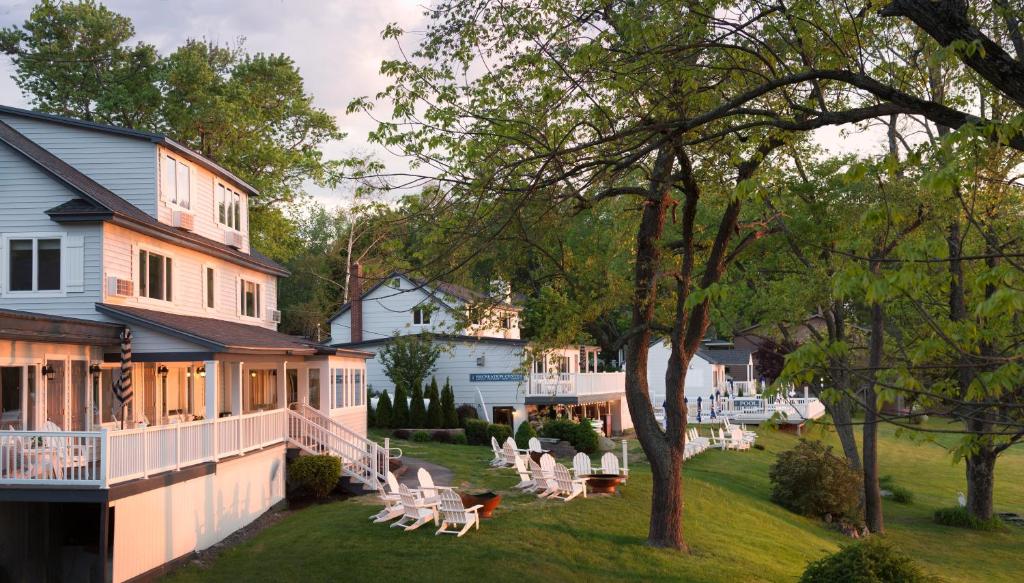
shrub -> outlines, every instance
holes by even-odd
[[[430,436],[431,440],[441,443],[451,443],[452,439],[452,436],[449,432],[441,430],[443,431],[431,431]]]
[[[431,440],[431,436],[428,432],[421,430],[414,432],[411,437],[411,440],[415,442],[427,442]]]
[[[552,419],[545,422],[541,428],[541,435],[545,437],[563,440],[573,442],[575,437],[575,428],[576,424],[566,419]]]
[[[452,443],[458,445],[467,445],[468,441],[466,435],[461,433],[457,433],[452,436]]]
[[[376,419],[375,410],[368,400],[367,403],[366,409],[367,413],[367,427],[372,428],[376,426]]]
[[[488,440],[484,443],[489,443],[491,437],[495,438],[500,445],[503,445],[508,438],[512,436],[512,430],[511,426],[502,424],[489,424],[487,430]]]
[[[830,583],[841,581],[873,583],[914,583],[935,581],[932,577],[925,575],[919,566],[907,555],[875,538],[871,537],[849,545],[837,552],[809,564],[800,579],[800,583]]]
[[[464,404],[457,407],[458,426],[462,427],[466,427],[468,420],[474,419],[478,419],[478,414],[476,408],[470,404]]]
[[[818,441],[808,441],[802,439],[796,447],[778,454],[775,464],[770,469],[769,476],[773,486],[772,501],[801,514],[818,517],[829,515],[859,521],[857,512],[862,482],[861,474],[849,466],[846,460],[833,454],[831,447],[827,447]]]
[[[391,423],[391,427],[400,428],[409,426],[409,406],[406,389],[403,385],[396,385],[396,395],[393,403]]]
[[[386,428],[393,427],[392,420],[392,404],[388,392],[383,392],[378,400],[377,406],[375,412],[377,426],[381,428]]]
[[[966,507],[956,507],[936,510],[933,517],[935,522],[941,525],[983,531],[993,531],[1000,530],[1005,526],[999,517],[994,516],[987,520],[983,520],[971,515]]]
[[[423,398],[423,393],[422,388],[417,385],[413,387],[411,398],[409,417],[409,427],[416,428],[426,428],[426,411]]]
[[[410,439],[413,433],[411,429],[397,429],[393,431],[393,437],[400,439]]]
[[[485,445],[489,444],[488,429],[489,424],[485,420],[473,419],[466,419],[465,431],[469,445]]]
[[[599,436],[589,421],[585,419],[576,425],[574,435],[573,447],[578,451],[591,454],[597,451],[599,446]]]
[[[881,488],[890,492],[889,498],[898,503],[903,504],[912,504],[913,500],[913,493],[908,489],[895,484],[894,480],[890,474],[879,478],[879,483]]]
[[[524,449],[528,447],[530,439],[537,436],[536,430],[533,427],[529,422],[522,422],[516,431],[515,436],[515,440],[519,448]]]
[[[287,476],[289,482],[295,488],[307,492],[315,498],[325,498],[337,485],[341,472],[340,458],[326,455],[311,455],[309,456],[302,456],[292,462],[288,469]]]
[[[461,426],[460,421],[460,417],[455,406],[454,393],[450,383],[450,379],[447,379],[444,387],[441,392],[442,426],[445,428],[457,428]]]
[[[426,427],[431,428],[443,428],[442,405],[436,380],[436,378],[432,378],[426,397],[430,400],[426,412]]]

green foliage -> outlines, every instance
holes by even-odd
[[[293,488],[307,492],[315,498],[323,498],[329,495],[337,485],[341,474],[341,463],[339,458],[326,455],[310,455],[308,456],[300,456],[289,465],[287,475],[288,481]]]
[[[462,433],[458,433],[452,436],[452,443],[458,445],[468,445],[468,440],[466,435]]]
[[[598,449],[599,445],[599,436],[589,421],[584,419],[576,425],[574,433],[573,447],[578,451],[589,454],[595,453]]]
[[[431,441],[431,436],[428,432],[421,430],[412,433],[411,440],[415,442],[426,442]]]
[[[576,437],[576,426],[577,424],[567,419],[549,419],[541,426],[540,435],[544,437],[551,438],[573,442]]]
[[[429,374],[434,370],[437,359],[442,351],[442,347],[433,341],[432,336],[428,333],[412,335],[395,335],[378,355],[383,370],[396,386],[413,387],[421,387]]]
[[[995,531],[1005,529],[1005,525],[1001,519],[995,516],[987,520],[983,520],[971,515],[969,511],[963,507],[955,507],[951,508],[945,508],[936,510],[933,516],[934,521],[939,524],[946,526],[983,531]]]
[[[519,448],[524,449],[528,448],[530,439],[536,437],[537,435],[536,431],[528,421],[520,424],[515,433],[515,440]]]
[[[426,397],[430,400],[426,413],[426,427],[431,428],[444,428],[444,422],[442,408],[443,405],[440,397],[436,378],[432,378]]]
[[[405,386],[403,385],[396,385],[395,394],[395,398],[391,415],[391,427],[398,428],[409,427],[410,421],[410,408]]]
[[[427,414],[424,404],[422,388],[415,384],[412,391],[409,415],[409,427],[414,428],[426,428]]]
[[[476,409],[473,405],[467,403],[460,406],[456,409],[459,422],[459,426],[465,427],[468,421],[478,419],[478,413]]]
[[[875,536],[867,539],[850,544],[839,551],[809,564],[800,579],[800,583],[833,583],[839,581],[854,583],[923,583],[935,581],[933,577],[926,576],[918,564],[912,559],[897,549],[885,543]]]
[[[831,446],[826,446],[820,442],[803,439],[793,448],[778,454],[775,464],[770,468],[769,477],[772,483],[772,501],[801,514],[822,518],[829,514],[836,519],[843,518],[859,523],[858,509],[862,482],[860,473],[851,468],[846,460],[833,454]]]
[[[488,440],[484,443],[488,444],[491,437],[495,438],[499,445],[503,445],[507,439],[512,436],[512,430],[511,426],[503,424],[489,424],[487,427]]]
[[[488,430],[490,425],[486,420],[474,419],[466,419],[465,424],[465,434],[469,445],[490,445]]]
[[[912,491],[895,483],[892,477],[888,475],[880,478],[879,483],[880,487],[891,492],[890,499],[897,503],[904,504],[913,504],[914,495]]]
[[[379,397],[375,411],[376,422],[378,427],[385,428],[395,427],[393,420],[392,403],[388,393],[385,390]]]
[[[367,414],[367,427],[372,428],[376,427],[376,412],[374,407],[370,403],[368,399],[366,408]]]
[[[443,420],[442,428],[457,428],[461,426],[460,422],[460,418],[455,406],[454,392],[450,384],[450,379],[447,379],[441,393],[441,405]]]

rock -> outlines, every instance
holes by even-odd
[[[611,439],[600,435],[598,445],[598,449],[601,451],[613,451],[616,446],[615,442]]]
[[[571,459],[577,453],[573,446],[568,441],[562,440],[549,447],[551,455],[558,459],[566,458]]]
[[[832,515],[829,513],[827,513],[824,517],[825,522],[831,524],[833,519],[832,520]]]

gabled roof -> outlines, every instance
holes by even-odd
[[[701,349],[698,352],[702,357],[712,363],[730,365],[748,365],[752,356],[752,352],[747,349]]]
[[[210,171],[223,177],[234,183],[251,195],[256,196],[260,193],[253,187],[210,159],[197,153],[162,134],[108,125],[51,114],[0,105],[0,114],[5,114],[55,123],[90,130],[149,141],[161,145],[177,152]]]
[[[212,254],[228,261],[263,272],[281,276],[289,275],[288,269],[257,252],[247,254],[222,243],[164,224],[98,183],[0,120],[0,141],[36,165],[52,177],[84,198],[67,202],[47,211],[48,216],[58,222],[109,221],[130,229],[206,253]]]
[[[432,297],[441,305],[450,310],[454,310],[454,308],[437,296],[435,292],[452,296],[467,303],[482,301],[492,299],[487,295],[458,285],[440,281],[432,281],[414,277],[405,272],[399,271],[393,271],[379,280],[376,284],[369,288],[361,295],[363,299],[395,277],[404,278],[426,294]],[[347,302],[328,318],[328,322],[331,322],[351,308],[351,302]],[[520,311],[522,307],[512,304],[501,304],[505,309]],[[397,294],[412,290],[396,290]]]
[[[372,353],[362,351],[333,348],[302,338],[285,334],[258,326],[211,318],[183,315],[125,306],[97,303],[96,310],[124,323],[146,328],[199,345],[215,352],[262,354],[287,354],[300,355],[333,354],[348,356],[371,357]]]

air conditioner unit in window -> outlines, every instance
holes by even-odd
[[[225,244],[234,248],[239,249],[243,246],[243,237],[241,233],[236,231],[225,231]]]
[[[479,367],[484,367],[485,365],[485,356],[478,356],[476,360],[476,365]]]
[[[174,210],[172,216],[172,226],[188,231],[194,231],[194,215],[188,211]]]
[[[130,297],[134,295],[134,282],[129,279],[122,279],[115,276],[107,276],[107,296]]]
[[[271,322],[276,323],[281,323],[281,312],[278,310],[269,310],[269,318]]]

